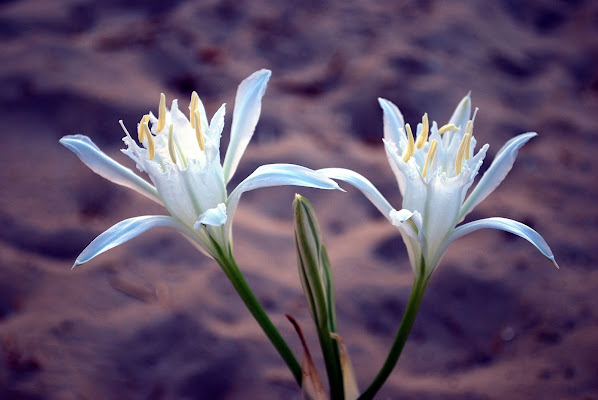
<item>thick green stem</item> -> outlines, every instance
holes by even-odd
[[[220,264],[236,291],[264,332],[285,362],[292,373],[297,382],[301,387],[302,375],[302,370],[292,351],[271,321],[258,300],[255,296],[242,274],[232,255],[226,256],[223,253],[216,261]]]
[[[390,375],[395,366],[398,361],[416,318],[417,313],[429,279],[422,277],[417,277],[413,285],[409,299],[400,325],[394,341],[386,360],[375,379],[365,391],[361,395],[358,400],[368,400],[373,399],[376,394]]]

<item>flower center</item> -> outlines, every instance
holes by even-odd
[[[205,143],[203,130],[201,122],[201,114],[199,110],[199,97],[194,90],[191,97],[189,119],[191,127],[195,132],[197,142],[201,151],[205,151]],[[144,145],[147,140],[148,160],[153,160],[156,154],[155,142],[154,136],[149,127],[149,123],[151,118],[149,114],[145,114],[142,118],[138,125],[138,141]],[[180,143],[177,139],[177,132],[175,132],[174,125],[171,123],[168,130],[168,152],[171,161],[175,164],[180,160],[185,168],[187,165],[187,160]],[[163,93],[160,96],[158,120],[156,127],[156,135],[162,132],[166,126],[168,112],[166,108],[166,99]]]
[[[430,130],[428,116],[426,112],[422,117],[421,130],[415,141],[414,136],[410,125],[406,122],[405,127],[407,142],[402,155],[402,160],[406,163],[413,157],[416,150],[424,149],[425,144],[428,143]],[[472,118],[467,123],[465,132],[455,154],[454,152],[454,165],[456,175],[459,175],[463,169],[463,163],[471,158],[471,146],[473,135],[473,129],[474,121],[478,110],[477,107]],[[422,166],[421,163],[423,158],[416,157],[424,178],[428,175],[428,172],[432,167],[440,140],[440,150],[445,160],[447,151],[453,152],[450,148],[455,148],[450,145],[451,137],[443,139],[434,139],[429,142],[429,147]],[[440,127],[437,131],[438,135],[441,136],[449,132],[457,131],[461,128],[451,123]],[[446,169],[446,166],[441,167]]]

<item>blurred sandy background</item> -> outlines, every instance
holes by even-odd
[[[159,206],[95,175],[57,141],[63,134],[86,133],[106,152],[134,169],[121,152],[120,118],[131,130],[147,110],[156,112],[160,91],[187,106],[192,89],[197,91],[211,114],[224,102],[228,104],[223,144],[227,143],[235,89],[242,79],[262,67],[273,71],[256,133],[229,188],[265,162],[292,162],[315,168],[334,166],[349,167],[367,176],[397,208],[401,199],[382,146],[382,113],[376,100],[379,95],[395,102],[412,125],[427,111],[432,119],[445,123],[459,99],[471,89],[474,105],[480,107],[475,134],[479,142],[491,145],[485,168],[504,142],[519,133],[532,130],[541,134],[524,147],[508,179],[470,217],[505,216],[529,224],[547,238],[562,268],[559,272],[523,239],[495,231],[481,231],[455,243],[433,277],[403,357],[379,399],[598,399],[598,206],[597,201],[598,3],[590,0],[560,1],[337,1],[270,2],[265,1],[159,1],[20,0],[0,4],[0,382],[1,399],[299,399],[299,394],[290,374],[236,296],[216,263],[196,252],[176,233],[166,230],[152,231],[76,270],[69,269],[79,252],[98,234],[120,220],[133,216],[166,213]],[[318,211],[335,272],[340,333],[346,341],[363,389],[381,365],[399,322],[413,276],[399,234],[360,193],[345,185],[347,194],[292,188],[265,189],[244,195],[235,219],[235,251],[240,265],[277,326],[299,355],[299,342],[283,314],[290,313],[302,323],[315,353],[317,348],[297,274],[292,234],[291,201],[296,191],[310,198]]]

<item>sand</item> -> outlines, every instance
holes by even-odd
[[[192,89],[197,91],[211,114],[225,101],[228,106],[223,142],[226,146],[236,87],[243,78],[263,67],[273,71],[256,132],[229,189],[263,163],[291,162],[315,168],[348,167],[368,177],[395,206],[400,208],[400,194],[382,147],[382,115],[377,96],[394,101],[413,125],[425,111],[442,125],[461,97],[471,90],[474,106],[480,107],[475,132],[478,142],[491,144],[483,171],[506,140],[522,132],[537,131],[540,135],[523,148],[508,178],[468,219],[501,216],[523,221],[541,233],[552,248],[562,269],[556,270],[526,241],[499,231],[481,231],[456,242],[432,278],[402,358],[377,399],[598,399],[598,209],[596,112],[598,104],[598,4],[591,1],[416,2],[306,1],[299,5],[262,1],[174,1],[170,2],[65,0],[2,1],[0,12],[0,227],[0,399],[299,399],[301,394],[286,368],[234,292],[218,265],[192,248],[178,233],[164,229],[151,231],[71,272],[74,258],[98,234],[120,220],[135,216],[167,213],[161,207],[94,174],[57,141],[65,134],[87,134],[106,152],[131,168],[135,167],[122,153],[120,118],[131,130],[146,111],[156,111],[160,92],[186,106]],[[304,328],[314,354],[317,344],[298,278],[292,232],[291,202],[296,191],[310,199],[318,213],[334,269],[339,325],[363,390],[384,360],[405,306],[413,276],[399,234],[357,190],[342,184],[347,193],[288,187],[265,189],[245,194],[234,220],[235,253],[240,266],[276,325],[299,356],[300,344],[284,313],[292,314]]]

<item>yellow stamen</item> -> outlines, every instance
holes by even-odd
[[[147,138],[148,144],[149,160],[153,160],[155,153],[155,149],[152,135],[147,122],[146,121],[143,125],[143,127],[144,133]]]
[[[468,134],[466,133],[471,133],[473,128],[473,122],[474,121],[470,120],[467,122],[466,129],[465,133]]]
[[[420,134],[417,139],[416,144],[416,148],[421,149],[428,140],[429,126],[427,113],[425,113],[422,118],[422,129]]]
[[[467,132],[463,138],[461,142],[457,152],[455,164],[455,168],[456,174],[460,174],[462,170],[462,166],[465,154],[469,145],[471,138],[471,133]]]
[[[157,128],[157,132],[161,132],[164,129],[166,121],[166,106],[165,102],[166,102],[165,96],[162,92],[160,96],[159,113],[158,124]]]
[[[447,124],[438,129],[438,134],[441,135],[449,131],[454,131],[458,130],[457,126],[453,124]]]
[[[436,150],[437,146],[437,141],[435,138],[431,143],[426,159],[422,175],[425,179],[428,170],[431,165],[432,165]]]
[[[170,156],[172,162],[176,164],[176,160],[174,143],[173,132],[173,126],[171,123],[169,130],[169,135],[168,148]]]
[[[192,127],[195,127],[194,122],[195,118],[194,113],[197,108],[198,108],[199,100],[198,94],[194,91],[193,91],[189,108],[190,112],[190,116],[189,120],[191,124]]]
[[[143,142],[145,138],[145,135],[143,127],[143,125],[148,123],[150,118],[151,117],[147,114],[143,116],[138,126],[138,138],[140,143],[144,143]]]
[[[473,131],[473,120],[469,120],[467,125],[466,128],[466,133],[468,133],[467,143],[465,144],[464,155],[464,159],[466,160],[470,159],[471,153],[470,155],[470,151],[471,145],[470,147]],[[476,108],[476,112],[477,114],[477,110]],[[474,113],[474,117],[475,119],[475,115]]]
[[[414,139],[410,125],[408,123],[404,125],[407,132],[408,140],[407,146],[403,154],[403,161],[406,162],[410,159],[414,152]]]
[[[470,150],[471,152],[471,144],[472,136],[471,132],[468,136],[466,146],[465,144],[464,157],[465,160],[469,160],[471,156]]]
[[[200,114],[199,109],[195,109],[197,110],[194,110],[194,123],[195,123],[194,127],[196,132],[196,136],[199,146],[202,151],[205,150],[205,144],[203,136],[203,134],[201,126],[201,118]]]

